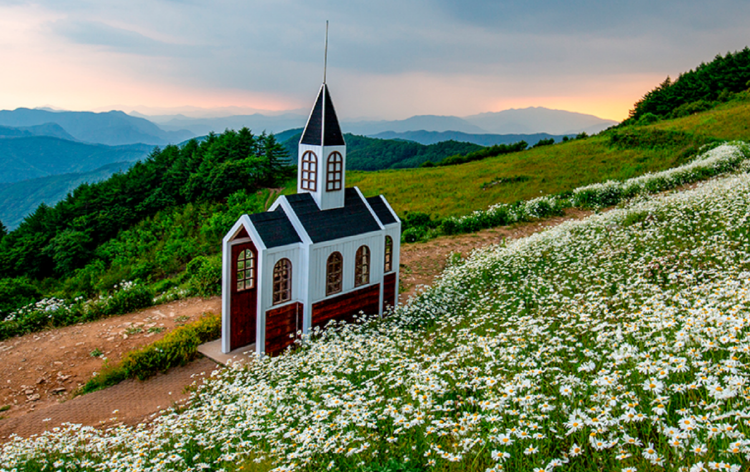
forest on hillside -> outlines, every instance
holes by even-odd
[[[406,140],[373,138],[346,133],[344,135],[347,146],[347,169],[371,171],[386,169],[409,168],[418,167],[426,162],[439,162],[448,156],[463,155],[483,149],[481,145],[450,140],[428,145]],[[279,134],[279,138],[293,159],[297,156],[298,143],[301,135],[301,129],[297,130],[290,130]]]
[[[137,223],[171,207],[221,201],[240,191],[251,193],[261,188],[274,187],[291,175],[286,165],[287,153],[272,135],[255,136],[246,128],[238,132],[228,131],[220,135],[211,134],[203,142],[190,141],[181,147],[171,145],[162,149],[156,148],[145,161],[136,164],[126,172],[115,174],[108,180],[92,184],[82,184],[64,199],[52,207],[42,204],[14,230],[0,239],[0,278],[25,277],[36,279],[71,276],[74,272],[95,260],[108,264],[112,258],[96,248]]]
[[[710,63],[703,63],[693,70],[683,73],[674,81],[669,77],[657,87],[649,92],[635,104],[628,118],[620,126],[627,126],[638,122],[647,123],[664,118],[677,118],[713,108],[717,104],[731,99],[732,95],[750,88],[750,48],[746,47],[734,53],[729,52],[723,56],[719,54]]]

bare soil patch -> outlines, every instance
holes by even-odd
[[[0,435],[9,428],[5,425],[20,424],[14,420],[56,406],[64,406],[71,400],[73,392],[101,369],[106,361],[117,362],[125,352],[151,343],[161,338],[176,327],[196,319],[204,312],[220,312],[220,297],[208,299],[196,298],[176,301],[130,314],[108,318],[89,323],[54,329],[13,338],[0,342],[0,363],[3,367],[0,377],[0,407],[11,406],[8,410],[0,412]],[[124,402],[119,411],[137,411],[145,398],[134,396],[131,403]],[[175,385],[173,393],[183,390],[181,386]]]
[[[133,425],[149,421],[171,406],[184,404],[189,399],[189,393],[186,388],[195,382],[202,382],[218,365],[206,357],[184,366],[171,369],[165,374],[160,374],[146,381],[128,380],[109,388],[74,398],[63,403],[52,403],[44,407],[29,411],[24,415],[6,419],[0,422],[0,442],[6,441],[11,434],[26,437],[37,435],[68,423],[105,428],[126,424]]]

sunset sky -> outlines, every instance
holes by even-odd
[[[168,113],[182,107],[241,107],[244,111],[309,109],[322,79],[325,20],[330,20],[328,81],[340,116],[350,119],[363,118],[400,119],[422,114],[461,115],[537,106],[581,112],[617,120],[625,118],[634,101],[663,80],[710,60],[718,53],[739,50],[750,44],[747,25],[750,18],[750,2],[738,0],[680,1],[531,0],[511,2],[471,0],[306,0],[203,1],[193,0],[41,0],[36,2],[0,0],[0,109],[49,106],[72,110],[133,110]]]

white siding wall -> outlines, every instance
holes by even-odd
[[[396,272],[396,302],[398,305],[398,292],[400,276],[400,247],[401,227],[401,223],[397,222],[386,226],[385,233],[393,238],[393,247],[392,272]]]
[[[367,245],[371,252],[371,261],[370,284],[381,283],[383,278],[384,242],[385,232],[379,231],[335,241],[313,245],[310,251],[310,300],[311,304],[326,298],[326,268],[329,255],[337,251],[341,253],[343,258],[343,277],[342,292],[330,296],[332,297],[354,290],[355,262],[356,252],[360,246]]]
[[[292,267],[292,293],[290,302],[300,301],[300,297],[301,281],[305,276],[300,257],[300,247],[296,247],[284,246],[286,247],[268,249],[264,252],[264,256],[260,263],[260,269],[259,273],[263,280],[259,289],[259,293],[260,301],[259,306],[260,310],[259,315],[274,307],[273,302],[273,272],[275,264],[280,260],[286,258],[290,260]]]

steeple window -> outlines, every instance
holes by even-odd
[[[312,151],[308,151],[303,154],[301,162],[301,189],[314,192],[317,191],[317,156]]]
[[[329,156],[327,162],[327,178],[326,191],[337,191],[342,189],[343,183],[343,160],[342,155],[338,152],[332,152]]]

